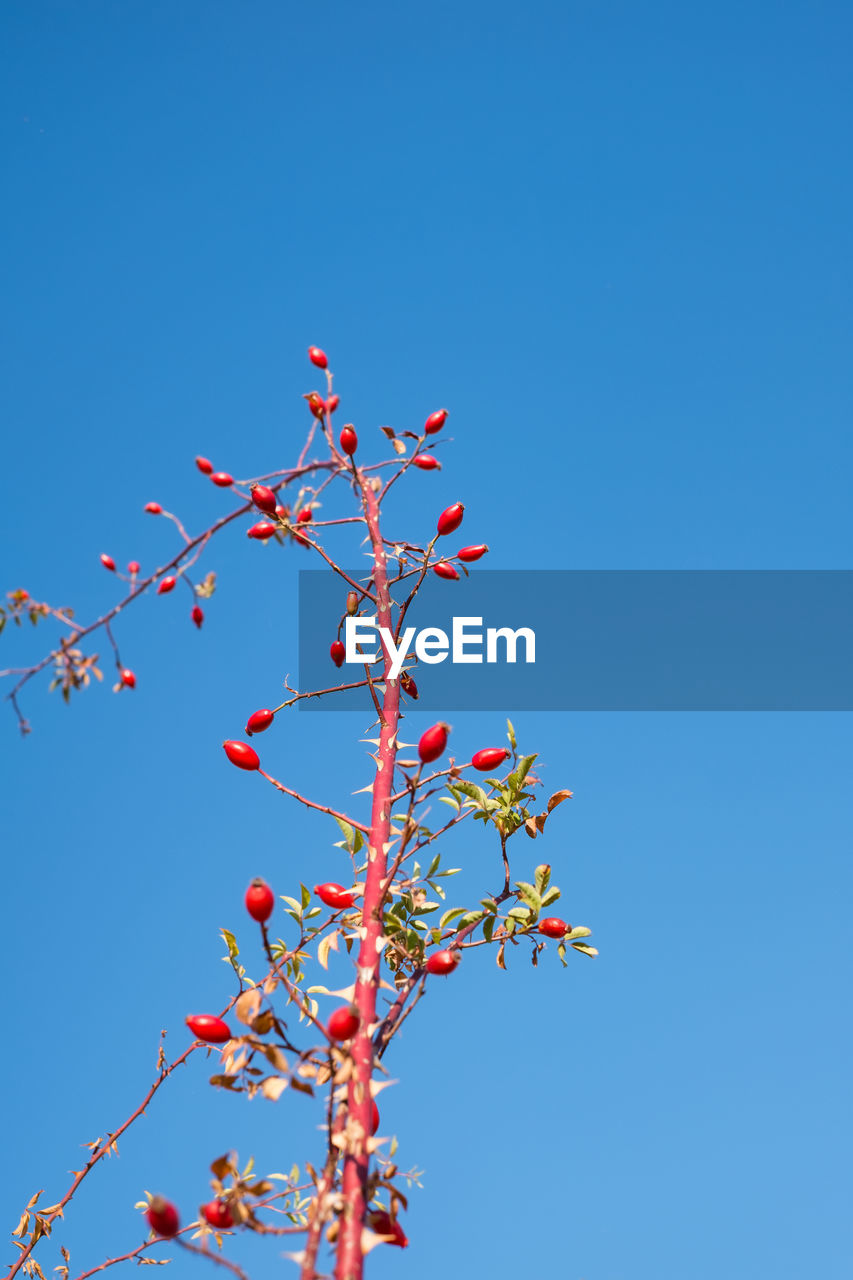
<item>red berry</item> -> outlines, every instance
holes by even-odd
[[[210,477],[213,483],[219,487],[229,487],[233,485],[233,478],[228,472],[215,472]]]
[[[464,512],[464,506],[460,503],[456,503],[443,511],[440,515],[437,522],[437,531],[439,535],[444,536],[453,532],[458,528],[462,521]]]
[[[179,1218],[177,1210],[173,1204],[159,1196],[154,1196],[146,1212],[146,1218],[151,1228],[157,1235],[168,1238],[175,1236],[179,1230]]]
[[[330,656],[336,667],[340,668],[344,663],[346,656],[346,648],[344,642],[337,640],[330,645]]]
[[[100,560],[103,566],[108,570],[112,572],[116,572],[116,567],[114,559],[106,553],[102,553],[100,556]]]
[[[202,1206],[202,1214],[209,1225],[217,1229],[227,1229],[233,1226],[233,1218],[228,1204],[224,1201],[215,1199]]]
[[[357,435],[352,425],[350,424],[344,426],[340,434],[340,446],[342,451],[349,456],[352,456],[356,451],[358,443]]]
[[[231,1033],[226,1023],[220,1018],[214,1015],[206,1014],[188,1015],[185,1020],[186,1024],[196,1038],[209,1043],[224,1043],[231,1038]]]
[[[478,545],[468,546],[461,549],[457,552],[457,557],[464,562],[472,562],[480,559],[489,549],[486,544],[476,544]]]
[[[452,564],[443,561],[432,565],[433,572],[440,577],[449,580],[458,580],[460,576],[457,570]]]
[[[275,509],[275,514],[282,520],[288,519],[290,514],[290,510],[288,506],[282,505],[277,505]]]
[[[163,594],[171,592],[174,588],[178,579],[173,576],[167,576],[162,578],[157,589],[157,594]]]
[[[201,473],[210,476],[213,470],[213,464],[206,458],[202,456],[197,456],[195,459],[196,466]]]
[[[276,496],[272,489],[261,485],[255,485],[251,491],[251,497],[254,504],[258,509],[268,514],[275,514],[277,501]]]
[[[475,769],[482,771],[489,771],[500,767],[511,753],[503,747],[481,749],[473,755],[471,763]]]
[[[153,515],[157,515],[162,514],[162,505],[156,502],[152,501],[145,504],[144,511]]]
[[[204,613],[200,606],[195,605],[191,612],[191,619],[200,630],[204,620]]]
[[[426,420],[424,427],[425,434],[434,434],[441,430],[448,417],[448,411],[445,409],[441,409],[431,414]]]
[[[297,520],[302,523],[312,522],[313,514],[311,507],[304,507],[299,512],[297,516]]]
[[[550,938],[562,938],[566,933],[570,931],[570,927],[566,922],[559,918],[555,917],[548,917],[543,919],[539,923],[539,932]]]
[[[412,463],[420,469],[427,470],[431,470],[440,469],[441,464],[434,454],[430,453],[416,454],[412,459]]]
[[[336,410],[340,402],[340,397],[336,394],[332,394],[328,399],[326,403],[327,411],[331,414]]]
[[[400,678],[402,688],[405,693],[414,700],[417,700],[419,696],[417,685],[413,677],[407,672],[403,672]]]
[[[316,391],[302,395],[306,400],[313,415],[318,419],[322,419],[326,410],[326,406],[324,401]]]
[[[269,522],[258,522],[247,531],[247,536],[257,540],[266,540],[272,537],[277,531],[277,526]]]
[[[418,748],[419,757],[423,763],[429,763],[441,756],[446,749],[449,727],[445,722],[439,722],[424,732],[419,741]]]
[[[262,878],[258,877],[252,881],[245,894],[245,906],[250,916],[259,923],[265,922],[273,912],[275,904],[275,897],[269,885]]]
[[[459,952],[446,949],[432,953],[427,960],[425,967],[427,972],[433,975],[445,976],[452,972],[458,964],[460,959]]]
[[[311,540],[302,533],[297,530],[292,530],[292,536],[294,541],[306,548],[310,548],[312,544]]]
[[[127,567],[128,573],[132,576],[138,575],[140,571],[140,567],[139,563],[135,561],[129,562]]]
[[[255,770],[260,767],[260,761],[258,755],[250,745],[234,740],[226,740],[222,745],[230,762],[236,766],[248,771]]]
[[[375,1135],[379,1128],[380,1124],[380,1113],[376,1101],[372,1099],[371,1105],[370,1136]]]
[[[368,1225],[375,1235],[392,1237],[387,1243],[394,1246],[403,1248],[408,1246],[409,1241],[398,1221],[392,1219],[388,1212],[376,1210],[370,1213],[367,1219]]]
[[[342,909],[354,906],[355,902],[355,897],[341,885],[330,882],[314,886],[314,892],[324,904],[334,909]]]
[[[134,672],[129,669],[123,669],[121,672],[121,682],[123,685],[132,689],[136,687],[136,677]]]
[[[254,733],[264,732],[273,723],[274,713],[271,709],[259,709],[250,716],[246,725],[245,732],[250,736]]]
[[[347,1005],[339,1008],[333,1012],[329,1019],[327,1026],[328,1035],[333,1039],[339,1041],[347,1040],[353,1037],[360,1026],[360,1016],[355,1006]]]
[[[318,368],[325,369],[328,367],[328,360],[326,355],[323,350],[315,346],[311,346],[308,349],[309,360]]]

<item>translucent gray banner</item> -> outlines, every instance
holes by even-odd
[[[404,662],[419,687],[418,708],[433,711],[607,710],[668,711],[852,710],[853,702],[853,571],[822,570],[724,571],[615,570],[519,571],[476,570],[459,581],[446,581],[429,574],[405,621],[407,627],[445,631],[448,651],[442,661],[426,661],[442,651],[441,641],[420,639],[422,659]],[[365,679],[363,663],[336,668],[328,652],[344,613],[347,587],[332,571],[306,571],[299,574],[299,690],[315,690]],[[370,694],[364,688],[300,702],[305,711],[365,709]],[[507,661],[506,637],[487,635],[505,628],[532,632],[536,638],[533,662],[528,637],[518,637],[515,662]],[[463,661],[453,661],[454,617],[468,635]],[[398,602],[405,599],[410,580],[392,592]],[[367,583],[363,570],[347,570],[352,579]],[[368,647],[381,653],[381,643],[374,633]],[[414,636],[406,651],[415,654],[418,637]]]

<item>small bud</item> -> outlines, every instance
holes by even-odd
[[[346,611],[349,616],[354,616],[357,611],[359,603],[359,599],[358,595],[354,590],[347,593],[346,604]]]

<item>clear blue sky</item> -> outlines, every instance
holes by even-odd
[[[159,563],[172,540],[141,508],[154,497],[199,529],[229,503],[194,471],[198,451],[241,476],[288,464],[302,439],[309,342],[331,352],[345,413],[380,457],[376,424],[413,425],[442,403],[452,409],[442,473],[417,475],[391,512],[411,533],[430,529],[435,510],[461,497],[472,539],[489,541],[491,568],[850,568],[851,8],[843,3],[449,4],[5,3],[2,14],[4,465],[0,472],[3,584],[95,614],[114,597],[98,553]],[[406,1221],[412,1248],[373,1254],[372,1274],[423,1280],[441,1270],[560,1275],[565,1280],[845,1280],[850,1274],[850,717],[839,714],[538,714],[514,717],[524,747],[541,750],[549,782],[574,788],[542,843],[521,848],[518,874],[547,857],[571,920],[593,926],[601,959],[498,969],[481,951],[427,998],[393,1052],[383,1126],[399,1134],[401,1163],[426,1170]],[[295,667],[295,553],[266,553],[236,534],[210,556],[221,583],[199,636],[179,595],[147,602],[117,628],[123,654],[140,679],[134,697],[95,690],[69,711],[39,685],[25,701],[36,732],[19,742],[10,712],[4,726],[5,1153],[2,1204],[9,1229],[36,1188],[56,1199],[83,1143],[124,1119],[151,1078],[160,1026],[181,1046],[186,1011],[219,1006],[231,991],[216,929],[233,925],[252,954],[240,900],[247,880],[263,873],[279,892],[341,872],[334,830],[223,763],[220,747]],[[132,1204],[144,1187],[171,1192],[188,1212],[205,1197],[207,1163],[233,1145],[269,1172],[318,1153],[317,1114],[304,1099],[248,1106],[211,1090],[194,1062],[83,1193],[61,1232],[77,1271],[141,1239]],[[359,715],[301,717],[264,743],[274,773],[341,803],[367,779]],[[453,844],[461,895],[495,887],[496,854],[479,830]],[[452,717],[459,750],[500,739],[499,711]],[[234,1249],[258,1278],[279,1273],[276,1245]],[[44,636],[2,637],[0,666],[40,650]]]

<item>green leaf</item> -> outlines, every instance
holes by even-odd
[[[458,923],[458,928],[461,929],[480,920],[485,914],[482,910],[475,910],[465,913]]]
[[[344,837],[346,847],[355,853],[354,845],[356,832],[352,825],[344,820],[335,816],[335,819]]]
[[[425,879],[429,880],[439,868],[441,856],[440,853],[437,853],[431,863],[426,873]]]
[[[542,864],[536,867],[534,876],[536,889],[541,896],[544,893],[548,886],[550,880],[551,868],[549,864]]]
[[[542,896],[541,901],[541,905],[543,909],[559,899],[561,895],[560,889],[556,886],[551,886]]]
[[[493,915],[488,915],[483,922],[483,935],[487,942],[491,942],[494,930],[497,923],[497,917]]]
[[[517,920],[525,924],[529,922],[531,918],[531,912],[529,907],[525,906],[517,906],[512,908],[507,912],[507,916],[513,920]]]
[[[515,732],[512,722],[507,718],[507,728],[508,732],[507,734],[510,746],[514,753],[517,749],[517,744]]]
[[[566,935],[566,939],[571,942],[577,939],[591,936],[592,931],[588,928],[580,926],[576,926]]]
[[[542,904],[539,892],[531,885],[525,882],[517,882],[516,887],[525,903],[527,903],[534,913],[538,915],[541,909]]]
[[[300,884],[301,894],[301,905],[303,909],[307,907],[311,900],[311,892],[304,884]]]
[[[439,921],[439,928],[443,929],[450,923],[465,914],[465,907],[460,908],[454,908],[447,911],[442,915]]]
[[[582,953],[591,957],[595,957],[599,954],[596,948],[580,943],[571,943],[574,949]]]

